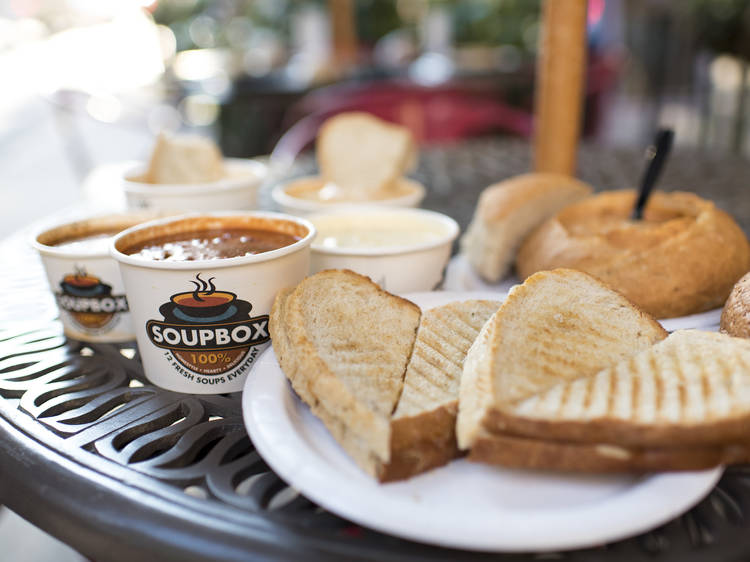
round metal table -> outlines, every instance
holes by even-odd
[[[747,560],[750,556],[750,466],[731,467],[708,497],[683,516],[653,531],[628,540],[574,552],[535,554],[471,553],[418,544],[365,529],[325,511],[290,488],[273,473],[255,451],[242,423],[239,395],[193,396],[159,390],[144,381],[135,344],[87,344],[65,339],[38,259],[20,234],[0,243],[0,262],[4,265],[0,288],[0,500],[12,510],[89,557],[99,561],[164,560],[266,560],[270,559],[341,560],[487,560],[522,561],[547,559],[628,561],[635,560]],[[492,182],[529,169],[529,147],[520,141],[492,138],[424,150],[416,176],[430,188],[423,206],[452,215],[466,228],[480,191]],[[750,174],[750,164],[743,159],[677,150],[668,165],[660,186],[690,190],[711,198],[735,216],[746,231],[750,231],[750,199],[743,182]],[[641,173],[641,154],[585,145],[580,156],[581,176],[601,189],[633,186]],[[293,173],[307,173],[314,165],[310,158],[300,160]],[[268,204],[267,189],[260,200]]]

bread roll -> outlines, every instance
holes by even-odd
[[[489,186],[480,195],[473,219],[461,241],[461,251],[480,276],[490,282],[497,282],[507,274],[520,244],[532,230],[563,207],[590,194],[592,190],[590,186],[574,178],[560,174],[546,173],[520,175]]]
[[[723,305],[734,283],[750,268],[750,245],[744,233],[729,215],[715,207],[713,203],[690,193],[678,192],[656,192],[651,196],[642,221],[633,221],[629,219],[636,195],[633,190],[602,193],[569,206],[544,223],[525,240],[517,256],[516,267],[520,277],[525,278],[538,271],[563,267],[581,270],[598,278],[618,291],[645,311],[659,318],[668,318],[701,312]]]
[[[750,338],[750,273],[743,276],[734,286],[723,308],[720,325],[721,331],[730,335],[745,338]]]

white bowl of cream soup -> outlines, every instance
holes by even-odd
[[[402,209],[351,207],[346,209],[312,215],[307,218],[315,225],[318,234],[312,246],[311,261],[311,274],[326,269],[349,269],[368,276],[388,291],[398,293],[432,290],[438,287],[451,254],[452,244],[459,232],[459,227],[452,218],[435,212],[419,209]]]

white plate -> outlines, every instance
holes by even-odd
[[[475,291],[498,292],[504,294],[513,286],[520,282],[516,277],[509,277],[495,284],[489,283],[484,280],[476,273],[462,254],[458,254],[452,258],[446,268],[443,288],[448,291]],[[711,331],[718,331],[722,309],[718,308],[707,312],[681,317],[659,320],[663,327],[669,332],[681,329],[701,329]]]
[[[378,484],[355,465],[292,390],[278,364],[270,347],[261,357],[246,382],[242,402],[245,425],[258,452],[280,477],[304,495],[330,511],[364,526],[404,538],[442,546],[484,551],[546,551],[579,548],[610,542],[648,530],[674,518],[701,500],[713,487],[722,473],[722,468],[698,472],[666,473],[643,476],[574,475],[548,472],[513,470],[456,460],[445,466],[401,482]],[[456,300],[476,298],[503,298],[501,294],[436,292],[407,295],[424,309]]]

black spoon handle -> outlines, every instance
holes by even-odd
[[[641,220],[643,216],[643,211],[654,186],[659,176],[670,151],[673,142],[674,134],[673,129],[660,129],[657,133],[654,143],[646,150],[647,166],[642,179],[637,200],[631,218],[634,220]]]

